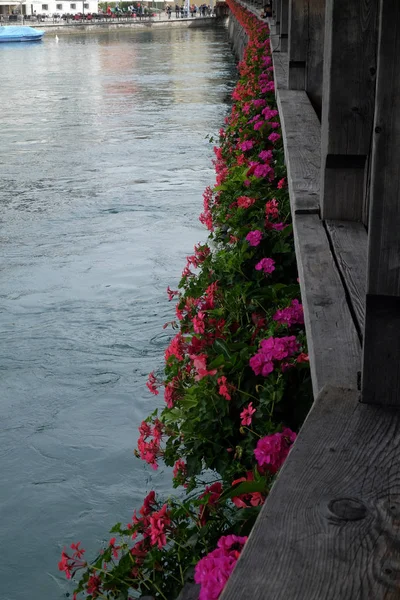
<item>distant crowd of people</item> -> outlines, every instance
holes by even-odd
[[[213,16],[213,8],[209,5],[203,4],[199,6],[195,4],[189,6],[190,16],[194,18],[198,15],[202,17],[209,16]],[[174,9],[176,18],[187,18],[188,14],[187,7],[176,4]],[[166,5],[165,12],[170,20],[173,10],[170,5]]]

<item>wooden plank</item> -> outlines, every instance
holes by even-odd
[[[399,169],[400,153],[399,141],[400,131],[400,65],[397,59],[400,51],[400,3],[395,0],[380,1],[380,27],[378,47],[378,66],[372,159],[368,260],[366,319],[363,364],[363,374],[362,395],[363,402],[400,405],[400,203],[400,173]]]
[[[357,391],[328,387],[322,392],[313,406],[264,506],[247,543],[220,599],[223,600],[336,600],[398,600],[400,585],[400,413],[390,409],[361,405]]]
[[[363,335],[365,316],[365,306],[367,263],[367,233],[363,224],[343,221],[333,221],[327,220],[326,225],[327,229],[338,267],[344,282],[353,313],[356,319],[357,330],[360,337]]]
[[[291,201],[292,213],[319,212],[320,172],[320,125],[306,93],[301,91],[287,90],[279,90],[277,98],[281,120],[282,130],[288,174],[288,184]]]
[[[290,0],[289,5],[289,47],[288,45],[289,59],[288,89],[305,90],[305,78],[308,42],[308,0]]]
[[[323,75],[324,45],[325,13],[325,0],[309,0],[308,40],[306,74],[306,90],[319,118],[321,117],[322,103]]]
[[[325,36],[323,86],[323,108],[321,127],[322,177],[321,186],[321,213],[323,219],[353,220],[362,221],[365,187],[365,179],[367,172],[367,158],[370,148],[373,123],[376,71],[377,11],[377,0],[326,0],[326,23]]]
[[[182,590],[177,600],[198,600],[199,596],[200,589],[200,585],[192,583],[187,583]]]
[[[281,8],[281,4],[282,0],[276,0],[273,4],[273,15],[275,19],[275,33],[279,35],[280,33],[280,28]]]
[[[287,89],[288,69],[288,54],[284,53],[277,51],[279,52],[273,52],[274,76],[275,85],[275,89]],[[279,36],[271,36],[271,48],[279,47]]]
[[[288,52],[288,27],[289,5],[289,0],[281,0],[281,6],[280,29],[280,43],[281,41],[280,48],[281,52]]]
[[[345,386],[351,388],[357,388],[357,374],[360,370],[361,362],[361,351],[359,339],[347,302],[342,282],[333,258],[325,229],[317,214],[303,215],[299,214],[294,216],[294,233],[296,254],[304,312],[314,396],[318,394],[325,385]]]

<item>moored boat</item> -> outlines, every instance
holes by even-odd
[[[0,26],[0,42],[21,42],[40,41],[42,38],[45,32],[26,26]]]

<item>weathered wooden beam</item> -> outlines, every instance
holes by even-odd
[[[308,16],[308,42],[306,72],[306,90],[319,118],[321,117],[322,103],[323,73],[324,49],[325,11],[325,0],[308,0]]]
[[[325,229],[317,214],[296,214],[293,218],[295,246],[306,329],[314,396],[316,396],[326,384],[357,389],[357,375],[361,367],[361,348],[359,339],[344,291],[343,285],[332,254]]]
[[[321,214],[323,219],[362,221],[363,212],[367,159],[370,147],[373,123],[376,68],[377,14],[377,0],[326,0],[326,17],[323,82],[323,105],[321,131],[322,170],[321,175]]]
[[[288,26],[289,40],[288,48],[289,58],[288,89],[305,90],[305,84],[306,66],[308,42],[308,0],[289,0],[289,26]]]
[[[357,391],[327,387],[320,395],[312,408],[265,504],[245,547],[221,597],[222,600],[394,600],[399,598],[400,574],[400,413],[391,409],[361,405]]]
[[[280,29],[280,48],[281,52],[288,52],[288,29],[289,21],[288,23],[289,13],[289,0],[281,0],[281,6]]]
[[[288,71],[288,57],[287,53],[277,52],[273,52],[274,78],[275,85],[275,89],[278,90],[287,89]],[[271,43],[274,47],[279,46],[279,36],[271,36]]]
[[[367,267],[367,233],[364,224],[346,221],[335,221],[327,220],[326,226],[337,265],[343,281],[351,308],[355,319],[359,336],[362,337],[364,329],[365,316],[366,277]]]
[[[281,4],[282,0],[275,0],[273,7],[273,13],[275,20],[275,32],[278,36],[280,33],[280,28],[281,8]]]
[[[396,0],[380,0],[378,64],[372,159],[370,201],[366,321],[363,353],[362,402],[400,406],[400,168],[400,63],[398,59],[400,52],[400,2]]]
[[[292,213],[319,213],[320,176],[320,125],[314,110],[305,92],[299,91],[278,89],[277,98],[281,121],[289,188]]]

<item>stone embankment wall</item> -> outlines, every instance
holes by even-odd
[[[204,27],[217,26],[221,25],[221,20],[213,17],[204,17],[193,19],[159,20],[157,17],[152,20],[113,22],[94,22],[78,23],[80,22],[46,24],[44,23],[30,23],[26,22],[26,24],[37,29],[44,31],[49,34],[54,33],[65,33],[69,34],[86,32],[95,32],[119,29],[147,29],[156,27],[173,28]]]
[[[228,30],[229,38],[233,47],[234,52],[238,60],[242,60],[244,51],[246,46],[248,42],[248,37],[242,25],[238,22],[234,16],[230,12],[228,19]]]

